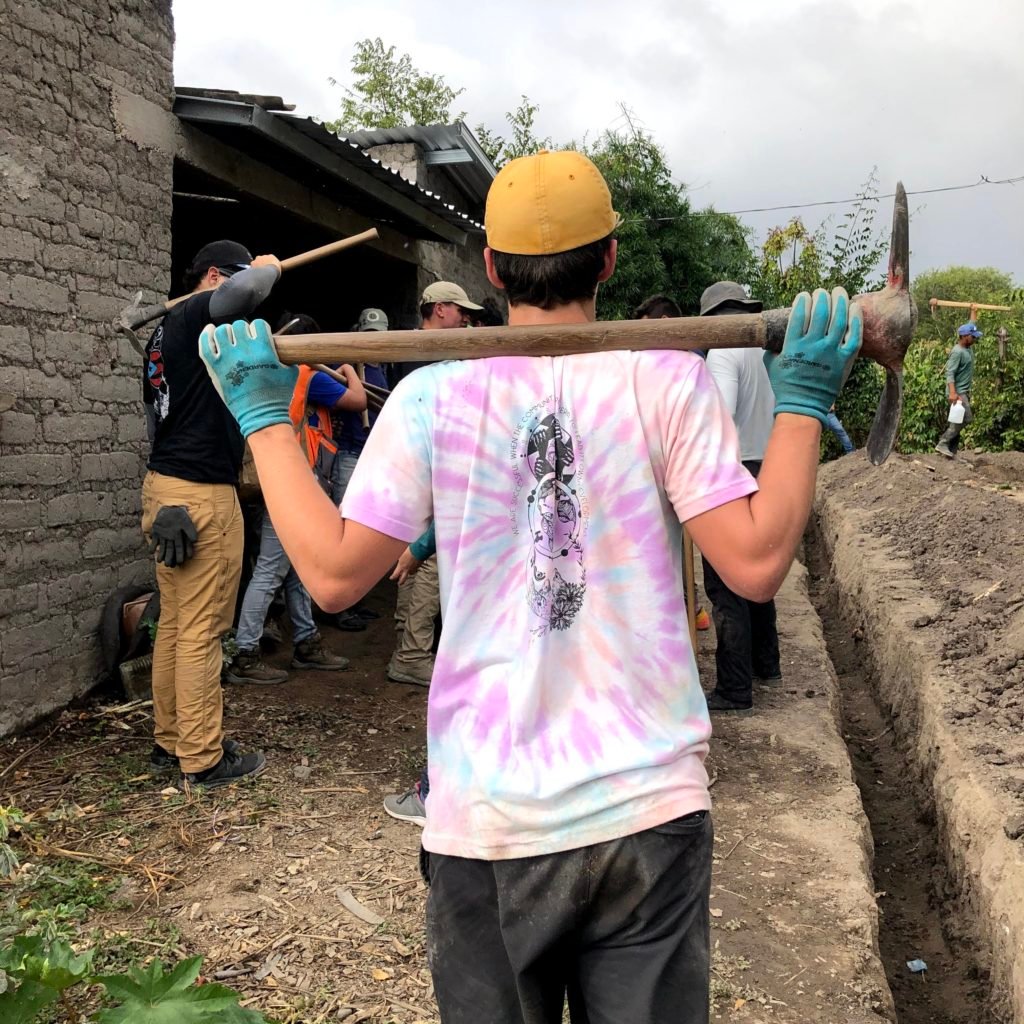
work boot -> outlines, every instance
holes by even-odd
[[[259,751],[243,754],[237,750],[230,752],[226,752],[220,761],[212,767],[200,772],[183,774],[182,779],[191,788],[210,789],[232,784],[247,778],[254,778],[262,774],[266,768],[266,759],[263,753]]]
[[[179,770],[180,766],[179,758],[155,743],[150,754],[149,770],[152,775],[164,774]],[[225,753],[237,753],[240,749],[240,745],[234,739],[224,738],[222,742],[222,747]]]
[[[334,654],[324,647],[321,636],[317,633],[305,640],[299,642],[295,647],[291,664],[292,668],[301,668],[321,670],[342,670],[348,668],[349,660],[342,656]]]
[[[340,630],[348,632],[359,632],[367,630],[367,621],[352,609],[349,609],[334,615],[334,625]]]
[[[396,794],[385,797],[383,804],[385,811],[395,819],[425,827],[426,819],[426,813],[425,804],[419,793],[419,783],[415,787],[403,794]]]
[[[714,691],[706,697],[709,712],[713,712],[717,713],[724,712],[732,713],[740,715],[748,715],[753,713],[753,704],[742,704],[723,697],[716,692],[718,691]]]
[[[950,459],[955,458],[955,454],[944,442],[940,442],[935,446],[934,450],[940,454]]]
[[[226,671],[227,682],[238,684],[273,685],[285,682],[289,676],[286,671],[270,667],[263,662],[258,651],[240,651],[234,660],[228,667]]]
[[[393,658],[387,668],[386,673],[388,681],[403,683],[425,687],[429,688],[433,669],[433,660],[421,667],[409,668],[396,664]]]

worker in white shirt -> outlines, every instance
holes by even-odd
[[[705,590],[710,601],[717,635],[716,664],[717,684],[707,700],[711,712],[750,713],[753,709],[753,679],[771,685],[781,682],[775,602],[756,603],[736,595],[724,583],[708,560],[702,556]],[[743,465],[757,477],[774,421],[775,399],[760,349],[713,349],[707,355],[707,366],[715,380],[738,430]],[[760,312],[763,304],[747,295],[742,285],[722,280],[706,288],[701,297],[700,316],[713,316]]]

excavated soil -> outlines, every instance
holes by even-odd
[[[838,614],[848,647],[846,663],[837,655],[839,670],[865,673],[899,748],[894,757],[904,757],[902,783],[926,826],[922,846],[935,841],[942,868],[926,885],[929,908],[938,911],[949,947],[964,950],[963,983],[981,996],[985,1011],[950,1006],[948,1020],[987,1019],[1024,1022],[1024,611],[1024,455],[966,455],[951,463],[938,456],[894,457],[877,470],[857,454],[823,468],[818,492],[816,542],[825,559],[824,599]],[[910,843],[899,868],[912,870],[921,851]],[[872,753],[853,744],[854,755],[870,762]]]

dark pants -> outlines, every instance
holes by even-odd
[[[482,861],[430,854],[427,923],[428,956],[442,1024],[561,1024],[566,995],[573,1024],[707,1024],[709,1012],[709,901],[713,839],[710,813],[699,812],[632,836],[563,853],[503,861]]]
[[[958,450],[960,435],[963,429],[967,427],[973,420],[973,413],[968,395],[964,393],[961,397],[965,410],[964,422],[958,424],[949,422],[946,430],[940,439],[939,444],[944,445],[954,454]]]
[[[772,678],[780,674],[779,649],[774,601],[757,603],[738,596],[727,587],[708,560],[702,556],[704,575],[704,588],[711,603],[717,638],[716,659],[717,684],[715,690],[721,697],[746,706],[752,705],[753,677]],[[756,478],[761,466],[761,461],[748,461],[743,464]]]

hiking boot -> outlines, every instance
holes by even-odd
[[[419,794],[419,783],[415,787],[403,794],[396,794],[385,797],[383,804],[386,813],[395,819],[424,827],[426,822],[426,813],[425,804]]]
[[[955,453],[946,445],[941,442],[935,445],[934,450],[940,454],[950,459],[955,458]]]
[[[381,617],[380,614],[367,606],[362,604],[357,604],[348,610],[364,621],[372,621],[377,620]]]
[[[389,681],[426,687],[430,686],[433,667],[433,661],[421,669],[402,668],[395,665],[394,660],[387,667],[386,676]]]
[[[736,702],[723,697],[715,691],[706,696],[707,705],[709,712],[726,712],[741,715],[748,715],[753,713],[753,705]]]
[[[156,775],[179,771],[180,767],[179,758],[155,743],[150,754],[149,769],[150,773]],[[240,749],[240,745],[234,739],[224,738],[222,742],[222,747],[225,753],[237,753]]]
[[[361,617],[351,609],[349,609],[334,616],[334,625],[340,630],[348,632],[358,632],[367,630],[367,621]]]
[[[271,685],[283,683],[287,680],[288,675],[286,671],[270,667],[263,662],[258,651],[240,651],[234,660],[225,671],[227,682],[238,684]]]
[[[265,623],[260,643],[274,650],[284,642],[284,637],[280,625],[276,620],[270,619]]]
[[[301,668],[323,670],[343,670],[349,666],[349,660],[326,649],[319,634],[315,635],[296,644],[291,663],[292,668]]]
[[[221,760],[215,766],[200,772],[183,774],[182,778],[185,784],[192,788],[211,789],[235,783],[247,778],[256,778],[266,770],[266,759],[263,753],[259,751],[243,754],[237,749],[229,753],[227,750]]]

